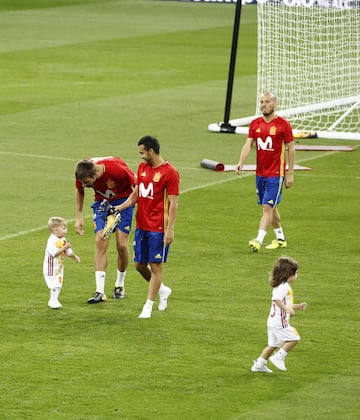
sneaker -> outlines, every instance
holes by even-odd
[[[112,294],[113,299],[123,299],[125,295],[124,288],[122,287],[115,287],[113,291],[113,296]]]
[[[54,309],[62,308],[62,306],[60,302],[56,299],[57,300],[53,299],[55,300],[50,299],[48,302],[48,304],[49,308]]]
[[[273,365],[277,367],[280,370],[285,371],[287,370],[285,366],[284,360],[281,360],[278,356],[277,354],[274,355],[269,358],[269,359]]]
[[[268,368],[266,364],[262,365],[261,365],[255,360],[253,365],[251,369],[252,372],[261,372],[272,373],[272,370]]]
[[[269,249],[286,248],[287,246],[287,242],[286,240],[274,239],[271,244],[268,245],[264,248]]]
[[[259,252],[260,250],[261,244],[258,240],[254,239],[250,241],[249,242],[248,244],[249,246],[253,252]]]
[[[159,300],[158,310],[161,311],[165,311],[167,307],[167,300],[171,294],[172,292],[172,291],[169,287],[165,286],[164,287],[163,292],[159,293],[160,302]]]
[[[146,304],[145,304],[140,315],[137,317],[144,319],[151,318],[152,308],[153,307]]]
[[[95,292],[94,296],[88,299],[88,304],[93,304],[101,302],[107,301],[106,295],[102,293],[96,292]]]

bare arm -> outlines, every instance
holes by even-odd
[[[282,301],[277,299],[278,300],[274,300],[275,303],[278,307],[291,315],[294,315],[295,313],[293,307],[288,307],[283,304]]]
[[[74,260],[76,263],[80,263],[80,257],[77,255],[73,253],[72,253],[68,255],[68,257],[74,259]]]
[[[293,309],[298,310],[306,310],[307,306],[307,303],[306,302],[302,302],[299,304],[293,304]]]
[[[239,173],[242,171],[242,168],[251,151],[252,146],[254,142],[254,139],[252,138],[247,138],[247,139],[243,146],[241,150],[239,161],[235,169],[236,172]]]
[[[62,247],[58,248],[55,254],[54,253],[54,257],[56,257],[65,252],[66,252],[67,249],[71,248],[71,246],[69,242],[66,242]]]
[[[293,184],[294,180],[294,173],[295,153],[295,148],[294,141],[291,141],[293,142],[287,143],[288,157],[287,162],[288,160],[288,169],[286,173],[285,180],[285,186],[286,188],[290,188]]]
[[[281,300],[274,300],[275,304],[280,308],[291,315],[293,315],[295,314],[295,310],[302,310],[300,311],[306,310],[307,304],[306,302],[303,302],[299,304],[294,304],[290,307],[286,307],[282,302]]]
[[[83,212],[84,194],[84,190],[80,190],[76,189],[75,195],[76,215],[75,226],[75,230],[79,235],[83,235],[84,233],[84,222],[83,215],[82,210]]]
[[[177,212],[178,206],[178,195],[170,195],[168,196],[169,200],[169,211],[168,222],[164,235],[164,245],[168,245],[172,243],[174,239],[174,230]]]
[[[115,211],[121,211],[132,206],[133,205],[137,203],[138,199],[138,186],[136,185],[133,190],[129,197],[128,197],[126,201],[121,204],[117,206],[115,206]]]

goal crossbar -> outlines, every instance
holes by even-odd
[[[256,100],[258,104],[252,116],[235,119],[225,119],[223,123],[209,124],[209,131],[228,133],[243,133],[254,117],[261,115],[258,102],[263,92],[273,92],[277,97],[279,102],[277,114],[289,120],[295,133],[302,132],[316,132],[317,137],[344,140],[360,140],[360,2],[353,0],[259,0],[257,5],[258,15],[258,55]]]

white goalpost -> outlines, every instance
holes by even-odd
[[[291,121],[295,137],[314,137],[353,140],[360,140],[360,0],[258,0],[258,52],[256,104],[263,92],[269,91],[275,93],[279,102],[277,113]],[[232,119],[228,123],[234,129],[225,131],[247,135],[247,126],[254,117],[261,114],[258,106],[254,115],[238,119]],[[209,131],[221,132],[221,123],[209,124]]]

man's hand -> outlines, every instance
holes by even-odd
[[[240,174],[242,170],[242,165],[238,164],[235,166],[235,172],[238,174]]]
[[[78,217],[75,222],[75,229],[76,233],[80,235],[81,237],[84,233],[84,222],[83,217]]]
[[[293,185],[294,181],[294,176],[293,172],[288,172],[285,176],[285,186],[286,188],[290,188]]]
[[[169,228],[165,230],[164,237],[164,243],[166,246],[171,244],[174,240],[174,229]]]

